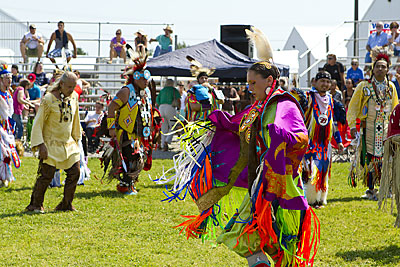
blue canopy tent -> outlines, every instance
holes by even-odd
[[[199,61],[203,66],[216,69],[215,73],[211,76],[219,77],[222,80],[241,81],[245,81],[247,70],[253,63],[257,62],[257,60],[250,58],[245,55],[214,39],[196,45],[174,51],[148,60],[147,65],[147,69],[155,76],[175,76],[186,77],[191,76],[190,69],[190,63],[186,58],[187,54]],[[280,64],[276,64],[281,72],[281,76],[289,76],[289,66]]]

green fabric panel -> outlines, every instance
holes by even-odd
[[[300,196],[304,196],[304,190],[303,190],[299,187],[297,185],[300,178],[299,174],[293,181],[293,179],[291,175],[285,175],[286,181],[286,193],[292,198]]]
[[[270,124],[274,123],[276,114],[277,102],[278,101],[275,101],[271,104],[265,109],[264,110],[262,117],[262,132],[264,141],[268,148],[270,145],[270,139],[267,126]]]

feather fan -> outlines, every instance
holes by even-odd
[[[260,60],[267,61],[272,61],[273,59],[273,51],[268,39],[261,30],[252,26],[251,29],[252,31],[245,29],[246,34],[248,39],[256,46],[257,51],[257,55]]]

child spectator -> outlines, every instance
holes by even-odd
[[[19,86],[20,81],[23,77],[20,73],[19,75],[18,66],[14,64],[13,66],[12,64],[12,83],[11,85],[14,90],[15,90],[15,88]]]
[[[86,124],[86,128],[85,132],[88,139],[88,149],[89,153],[94,153],[97,148],[99,144],[99,139],[95,136],[95,128],[100,126],[102,120],[104,115],[103,111],[104,105],[101,101],[97,101],[95,105],[95,111],[89,111],[84,120]]]
[[[116,32],[116,36],[113,38],[112,39],[110,43],[110,60],[107,62],[110,64],[112,63],[112,59],[118,57],[122,58],[127,65],[125,46],[126,46],[126,40],[121,36],[122,34],[121,29],[118,29]]]
[[[348,78],[345,83],[346,87],[346,90],[344,92],[344,105],[347,112],[348,106],[349,104],[351,99],[354,92],[355,83],[353,79]]]
[[[83,94],[84,95],[88,93],[88,88],[90,87],[90,83],[85,80],[80,78],[80,72],[78,70],[74,70],[73,72],[77,77],[78,78],[76,88],[75,86],[75,91],[78,95],[78,100],[79,100],[81,95]]]
[[[15,89],[13,96],[13,102],[14,112],[12,116],[12,118],[16,123],[16,128],[14,134],[16,140],[20,140],[22,138],[23,132],[22,114],[25,107],[25,105],[34,107],[34,106],[28,99],[27,101],[28,89],[30,87],[30,83],[27,79],[22,79],[20,82],[19,86]]]

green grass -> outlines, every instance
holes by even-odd
[[[93,176],[102,177],[98,159],[90,159],[89,166],[92,171],[92,179],[77,188],[74,204],[78,212],[52,212],[62,197],[62,188],[50,189],[46,192],[45,203],[46,214],[31,214],[22,212],[28,204],[35,179],[38,161],[32,158],[23,158],[21,168],[15,171],[16,181],[9,188],[0,188],[0,266],[246,266],[247,262],[223,246],[214,247],[209,243],[204,244],[199,240],[186,240],[185,236],[178,234],[178,230],[172,227],[184,221],[179,215],[195,215],[198,209],[190,199],[184,202],[165,203],[160,201],[163,197],[163,188],[149,181],[148,173],[154,177],[165,168],[172,166],[172,160],[155,160],[152,171],[142,173],[139,185],[140,193],[136,196],[124,196],[116,192],[115,187],[116,183],[102,184]],[[348,164],[334,164],[331,179],[327,207],[316,211],[321,222],[321,244],[316,259],[316,266],[400,266],[400,230],[393,227],[395,217],[389,213],[377,210],[377,203],[360,199],[363,188],[352,189],[347,184]]]

